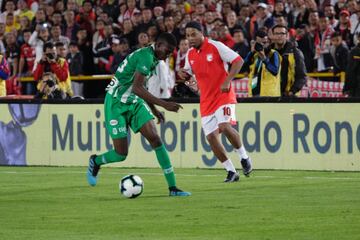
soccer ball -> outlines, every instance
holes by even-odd
[[[142,179],[139,176],[135,175],[128,175],[124,177],[123,177],[120,182],[119,185],[120,193],[121,191],[122,195],[128,198],[135,198],[141,195],[143,191],[144,184]]]

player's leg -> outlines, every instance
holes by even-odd
[[[239,156],[241,164],[243,168],[243,172],[245,176],[249,176],[252,170],[252,166],[250,157],[248,156],[246,151],[244,147],[241,142],[239,133],[231,126],[231,123],[235,122],[235,106],[234,104],[230,104],[228,105],[222,106],[215,114],[219,124],[218,126],[220,131],[221,132],[225,135],[232,145]]]
[[[164,173],[164,175],[170,191],[170,196],[189,196],[191,193],[182,191],[176,187],[176,181],[174,172],[168,153],[157,132],[154,121],[154,118],[148,106],[144,103],[139,103],[135,109],[136,117],[133,117],[130,125],[134,132],[140,132],[148,141],[154,150],[156,154],[157,159]]]
[[[226,152],[220,140],[220,136],[218,126],[217,120],[214,114],[210,116],[207,116],[202,118],[202,126],[207,139],[214,154],[219,160],[222,164],[228,173],[226,178],[225,178],[224,182],[231,182],[238,181],[239,179],[239,175],[236,170],[232,162],[227,156]]]
[[[128,144],[127,137],[128,133],[126,116],[118,113],[121,112],[127,112],[125,111],[119,111],[120,108],[125,107],[119,103],[117,99],[107,96],[105,100],[105,122],[106,128],[108,132],[113,140],[114,149],[108,151],[102,154],[98,155],[95,154],[90,157],[89,161],[89,165],[87,173],[87,178],[89,185],[96,186],[98,173],[101,165],[109,163],[124,161],[126,158],[128,151]]]

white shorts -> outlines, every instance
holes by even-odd
[[[220,106],[212,115],[210,115],[201,118],[202,126],[203,129],[206,136],[218,129],[218,125],[222,123],[225,123],[236,124],[235,108],[235,104],[228,104]]]

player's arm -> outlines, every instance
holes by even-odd
[[[179,104],[174,102],[168,102],[154,96],[149,92],[145,89],[144,85],[145,81],[145,76],[136,70],[134,76],[133,88],[132,90],[134,94],[135,94],[146,101],[147,103],[160,106],[164,108],[169,111],[178,112],[178,110],[183,107]]]
[[[244,61],[243,60],[237,53],[222,43],[217,41],[213,41],[213,43],[217,49],[221,58],[223,62],[231,64],[231,66],[227,76],[221,86],[221,91],[223,92],[227,92],[230,90],[231,82],[234,78],[240,71]]]
[[[190,80],[190,79],[193,74],[192,71],[190,63],[189,65],[189,61],[188,54],[189,56],[189,51],[188,51],[185,58],[185,63],[184,68],[179,69],[178,74],[179,78],[184,81],[186,81]]]

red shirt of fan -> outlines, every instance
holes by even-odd
[[[228,65],[242,60],[242,58],[235,52],[223,44],[223,43],[205,38],[200,49],[192,48],[188,51],[184,69],[186,71],[190,74],[194,75],[197,81],[200,92],[200,111],[202,117],[213,114],[220,106],[224,105],[237,103],[235,93],[233,88],[230,84],[230,92],[221,92],[221,86],[228,74]]]
[[[27,68],[26,68],[28,72],[32,72],[34,66],[35,60],[35,49],[30,45],[26,43],[24,43],[21,47],[20,53],[20,57],[25,59],[26,64]]]

